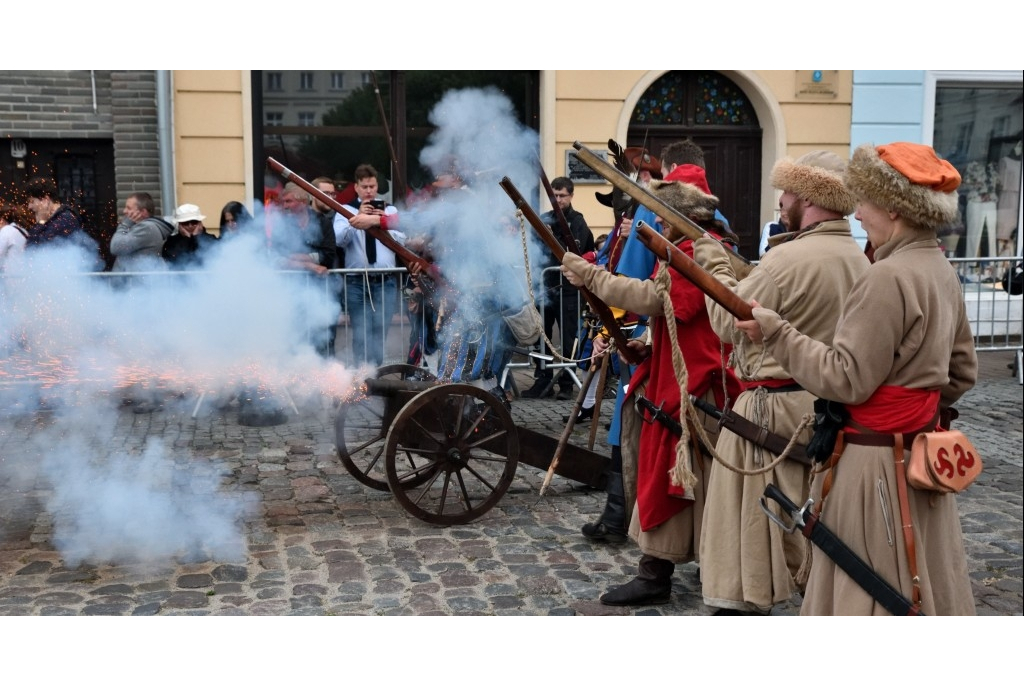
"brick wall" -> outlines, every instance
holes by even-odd
[[[111,138],[111,71],[27,71],[0,71],[0,128],[8,138]],[[96,105],[93,104],[93,76],[95,80]]]
[[[118,206],[122,206],[127,196],[134,192],[147,192],[153,196],[158,214],[169,214],[174,208],[163,208],[160,190],[160,180],[156,96],[156,75],[154,71],[113,71],[110,78],[112,118]]]
[[[20,71],[0,71],[0,136],[9,139],[94,139],[113,140],[117,202],[120,208],[129,194],[140,191],[149,192],[155,199],[158,213],[168,213],[174,209],[164,209],[161,202],[156,97],[156,75],[154,71],[104,71],[70,70],[64,71],[24,70]]]

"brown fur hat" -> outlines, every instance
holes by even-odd
[[[774,187],[789,192],[822,208],[848,215],[854,211],[856,203],[855,198],[845,185],[843,177],[847,164],[837,154],[827,151],[820,150],[810,152],[795,160],[787,159],[779,160],[771,170],[770,181]]]
[[[896,143],[877,148],[868,143],[856,149],[846,173],[847,185],[855,195],[889,211],[898,213],[915,226],[932,230],[952,223],[958,218],[958,195],[955,188],[959,185],[959,175],[953,167],[936,156],[933,149],[925,159],[924,154],[932,148],[908,143]],[[879,151],[902,152],[905,148],[913,155],[910,166],[904,165],[902,158],[889,156],[893,163],[904,167],[905,174],[882,158]],[[915,177],[919,182],[912,181],[907,174]]]
[[[651,180],[650,189],[653,195],[677,211],[697,222],[713,219],[718,205],[718,200],[716,196],[705,193],[693,184],[677,181],[665,181]]]

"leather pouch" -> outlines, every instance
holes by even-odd
[[[916,489],[943,492],[961,492],[973,482],[982,471],[982,462],[977,450],[966,436],[959,430],[939,430],[918,434],[914,440],[907,469],[907,479],[910,485]]]

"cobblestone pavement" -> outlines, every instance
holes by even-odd
[[[634,610],[601,606],[597,598],[608,586],[632,578],[640,554],[635,544],[593,545],[578,534],[581,525],[596,518],[604,506],[604,493],[557,476],[544,497],[538,495],[544,472],[521,464],[506,495],[481,518],[463,525],[437,528],[412,516],[388,493],[361,485],[347,471],[336,456],[334,429],[336,409],[327,404],[303,408],[281,426],[258,428],[238,425],[237,411],[201,413],[192,419],[190,406],[141,415],[121,407],[114,422],[92,439],[110,454],[125,453],[139,459],[159,457],[147,452],[146,437],[159,436],[169,449],[167,483],[196,473],[234,499],[244,524],[232,558],[210,558],[200,543],[173,558],[96,563],[72,541],[90,531],[60,527],[60,515],[76,502],[38,470],[46,447],[33,439],[61,425],[56,411],[0,417],[0,615],[652,615],[685,616],[705,614],[694,564],[677,567],[671,603]],[[960,402],[960,427],[971,436],[985,459],[983,476],[959,500],[977,607],[982,615],[1022,615],[1022,390],[1008,366],[1010,353],[982,353],[984,380]],[[572,401],[520,399],[512,403],[516,424],[559,436]],[[99,512],[111,496],[109,477],[87,485],[86,507]],[[607,453],[605,426],[613,402],[603,402],[595,450]],[[585,444],[590,427],[586,424],[573,431],[573,444]],[[775,614],[797,614],[798,599],[775,608]],[[146,506],[161,498],[159,489],[147,493]],[[120,517],[130,519],[141,507],[122,510]],[[197,525],[214,518],[196,511]],[[247,495],[255,502],[251,509],[240,508]],[[231,537],[223,529],[209,534]]]

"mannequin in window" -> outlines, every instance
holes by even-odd
[[[1022,178],[1022,149],[1024,149],[1024,141],[1018,141],[1009,155],[1000,159],[997,166],[997,179],[999,194],[996,221],[996,234],[999,256],[1013,255],[1015,251],[1014,240],[1020,211],[1019,207]]]
[[[997,209],[996,176],[995,165],[976,161],[969,163],[963,176],[963,186],[967,193],[968,198],[965,215],[966,233],[966,242],[965,258],[978,258],[981,238],[984,233],[987,237],[987,257],[995,257],[996,242],[995,238]]]

